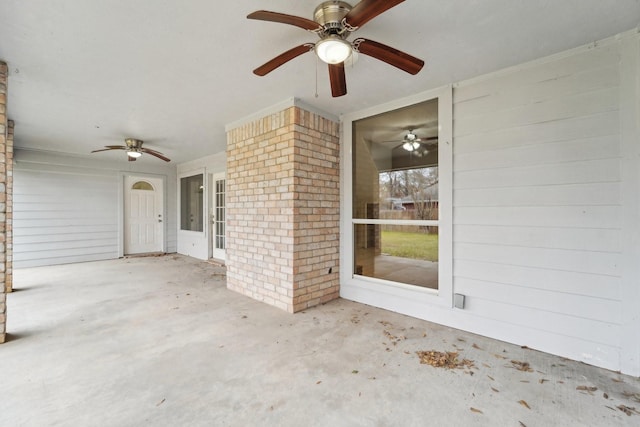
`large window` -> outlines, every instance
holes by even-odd
[[[203,199],[204,187],[203,174],[196,175],[180,178],[180,212],[181,230],[203,232]]]
[[[352,125],[352,139],[353,167],[352,172],[353,274],[432,289],[438,289],[439,233],[439,143],[438,98],[356,121]]]

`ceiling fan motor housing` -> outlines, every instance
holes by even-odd
[[[342,20],[352,8],[352,6],[345,2],[339,1],[327,1],[320,4],[314,11],[314,21],[322,26],[321,37],[331,35],[339,35],[344,38],[349,34],[348,32],[343,30]]]
[[[132,150],[138,150],[141,148],[143,141],[133,138],[125,138],[125,143],[128,148]]]

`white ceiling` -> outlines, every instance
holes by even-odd
[[[303,43],[316,40],[316,36],[290,25],[248,20],[245,15],[260,8],[310,18],[318,0],[236,0],[225,2],[210,0],[0,0],[0,59],[9,63],[9,118],[16,122],[15,147],[83,154],[105,145],[120,144],[125,136],[147,140],[147,146],[161,151],[178,163],[225,150],[225,125],[292,97],[335,115],[347,113],[585,44],[637,27],[640,22],[640,0],[408,0],[366,24],[355,35],[379,41],[423,59],[427,65],[414,77],[363,54],[347,74],[348,95],[340,98],[331,98],[326,65],[318,68],[318,98],[315,94],[316,59],[312,53],[305,54],[262,78],[252,74],[252,70],[283,51]],[[122,158],[122,152],[93,154],[99,156]]]

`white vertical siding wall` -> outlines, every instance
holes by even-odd
[[[622,243],[621,96],[620,41],[611,41],[460,84],[454,86],[454,292],[467,295],[465,312],[481,320],[478,332],[605,367],[620,369],[623,335],[622,321],[624,292],[621,265],[623,248]]]
[[[167,205],[167,224],[165,232],[167,252],[176,252],[176,205],[175,168],[170,166],[146,165],[136,165],[134,170],[127,162],[114,162],[72,157],[16,149],[14,176],[14,267],[19,268],[117,258],[122,255],[122,220],[123,174],[152,174],[165,177]]]

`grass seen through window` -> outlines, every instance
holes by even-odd
[[[400,257],[423,260],[438,262],[438,235],[419,232],[411,232],[381,231],[381,250],[383,254]]]

